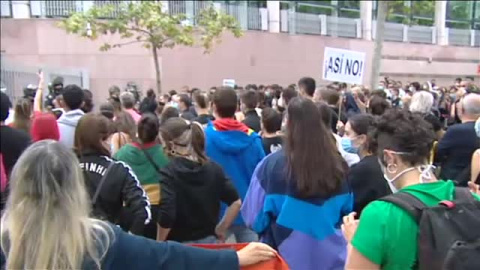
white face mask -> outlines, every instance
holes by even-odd
[[[392,178],[389,178],[387,174],[386,175],[386,170],[387,170],[381,161],[380,159],[379,161],[380,165],[384,176],[393,194],[394,193],[398,192],[398,189],[393,183],[403,175],[408,172],[412,171],[416,169],[420,172],[419,183],[423,183],[428,182],[433,178],[432,175],[432,170],[436,167],[430,164],[428,165],[419,165],[421,166],[407,168],[402,171],[396,175]],[[398,152],[394,152],[392,153],[401,154],[410,154],[408,153]]]

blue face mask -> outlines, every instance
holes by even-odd
[[[352,141],[353,140],[347,137],[342,137],[341,142],[342,147],[346,152],[354,154],[358,154],[359,149],[353,145]]]
[[[179,109],[179,104],[177,102],[173,101],[169,103],[171,104],[170,105],[175,108],[178,109]]]

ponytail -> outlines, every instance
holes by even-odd
[[[204,132],[202,127],[199,123],[195,122],[190,123],[191,133],[191,145],[194,152],[197,157],[199,163],[204,164],[208,159],[205,154],[205,137]]]
[[[205,137],[202,126],[198,123],[194,122],[190,123],[181,118],[170,118],[160,128],[161,136],[165,144],[166,149],[169,154],[173,156],[178,155],[190,158],[202,164],[204,164],[208,159],[205,153]],[[175,146],[180,147],[180,149],[188,150],[188,154],[178,153],[172,148]]]

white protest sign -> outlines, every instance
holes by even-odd
[[[324,80],[348,83],[353,84],[362,84],[365,66],[365,53],[363,52],[351,51],[349,50],[325,47],[324,55],[323,76]]]
[[[224,78],[223,83],[222,85],[224,86],[228,86],[234,88],[235,86],[235,80],[233,79],[225,79]]]

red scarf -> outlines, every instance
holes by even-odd
[[[233,131],[231,130],[240,131],[246,133],[248,133],[249,129],[246,125],[241,122],[238,121],[230,118],[220,118],[222,119],[215,120],[213,123],[215,128],[219,131]]]
[[[137,148],[140,149],[148,149],[156,145],[157,145],[157,141],[154,141],[149,143],[143,144],[141,144],[137,142],[133,142],[132,145]]]

